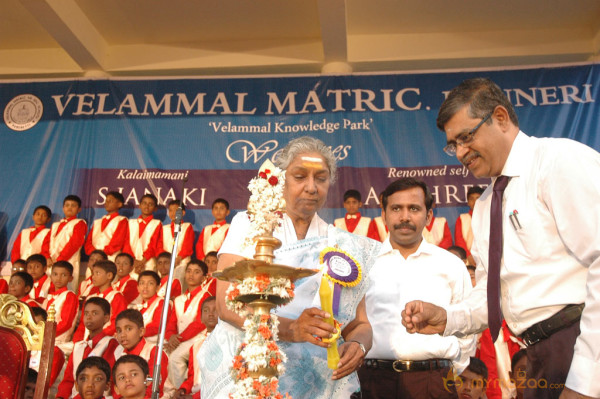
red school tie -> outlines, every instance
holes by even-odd
[[[503,193],[509,181],[509,177],[505,176],[499,176],[494,183],[490,217],[490,232],[489,239],[488,270],[487,292],[488,314],[488,323],[493,343],[495,342],[499,334],[502,322],[502,316],[500,304],[500,268],[503,250],[502,221],[502,203]]]

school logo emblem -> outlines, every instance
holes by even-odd
[[[5,108],[4,113],[4,121],[9,128],[16,131],[22,131],[30,129],[38,123],[43,114],[43,105],[41,100],[33,94],[23,94],[12,99]]]

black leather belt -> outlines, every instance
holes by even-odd
[[[553,334],[579,321],[585,304],[580,304],[578,305],[569,305],[549,318],[535,324],[525,331],[520,336],[528,347],[529,346],[533,345],[549,337]]]
[[[447,359],[436,359],[415,361],[401,360],[365,359],[364,366],[370,369],[392,370],[398,372],[422,371],[435,370],[452,367],[452,362]]]

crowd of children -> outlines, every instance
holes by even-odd
[[[161,372],[161,397],[184,398],[199,398],[199,380],[195,354],[217,323],[215,298],[216,282],[212,275],[217,267],[217,253],[228,232],[227,218],[230,213],[228,201],[219,197],[212,204],[213,223],[203,228],[195,242],[192,224],[184,222],[181,226],[170,298],[165,299],[175,234],[174,220],[178,207],[185,213],[185,205],[176,199],[166,205],[170,223],[164,225],[153,216],[158,207],[158,200],[153,194],[145,194],[139,202],[140,216],[129,220],[118,213],[125,201],[120,192],[112,191],[106,194],[105,208],[106,215],[94,221],[88,233],[87,222],[77,218],[82,206],[80,198],[74,195],[65,196],[63,203],[63,219],[46,228],[53,214],[47,206],[37,206],[33,213],[33,225],[18,234],[10,254],[12,268],[9,283],[0,278],[0,293],[9,293],[32,307],[40,318],[44,318],[47,310],[52,306],[56,315],[56,345],[50,383],[57,383],[55,398],[145,398],[151,395],[151,384],[146,377],[152,376],[158,349],[157,345],[163,305],[167,301],[168,322],[166,326]],[[458,217],[453,241],[446,218],[434,216],[422,235],[425,240],[447,249],[463,259],[475,283],[475,266],[469,250],[474,237],[470,227],[470,219],[476,200],[484,190],[476,186],[467,191],[467,200],[470,210]],[[347,215],[334,221],[335,227],[383,242],[387,238],[388,230],[381,217],[370,218],[361,215],[362,200],[359,190],[347,190],[342,200]],[[497,397],[499,390],[489,386],[477,387],[475,380],[487,381],[493,376],[498,376],[493,366],[490,372],[485,364],[496,360],[473,358],[457,387],[474,398],[487,389],[489,397]],[[81,250],[88,256],[87,267],[79,279]],[[518,353],[519,346],[513,345],[510,354]],[[31,368],[35,370],[35,361],[32,356]]]

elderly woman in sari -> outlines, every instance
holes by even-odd
[[[339,345],[340,361],[336,370],[332,371],[327,368],[327,344],[320,339],[331,337],[336,330],[323,320],[330,316],[320,308],[319,289],[322,273],[296,281],[295,300],[275,311],[279,318],[279,344],[287,356],[286,371],[279,379],[279,391],[290,394],[294,399],[311,398],[347,398],[360,389],[356,373],[372,343],[372,330],[367,318],[364,297],[367,287],[367,274],[373,263],[379,247],[377,242],[336,229],[322,220],[316,213],[325,203],[330,185],[334,182],[336,169],[335,158],[330,149],[317,139],[309,137],[301,137],[289,142],[275,162],[286,174],[284,194],[286,210],[281,226],[273,233],[284,245],[275,252],[275,263],[315,269],[319,267],[319,255],[324,248],[338,248],[351,256],[361,269],[363,277],[356,286],[342,288],[336,318],[343,326]],[[229,284],[219,281],[217,289],[217,306],[220,320],[216,328],[203,345],[198,356],[201,372],[201,394],[203,399],[226,397],[233,389],[230,371],[233,357],[243,338],[243,320],[225,307],[225,292]],[[245,211],[234,216],[227,238],[221,247],[218,266],[221,270],[244,258],[253,258],[254,248],[244,248],[242,244],[251,226]]]

